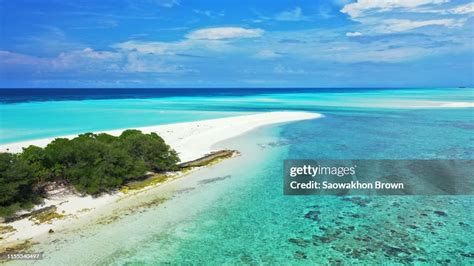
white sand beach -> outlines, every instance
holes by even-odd
[[[212,145],[223,140],[234,137],[258,127],[271,124],[318,118],[322,116],[321,114],[305,112],[267,112],[256,114],[216,119],[205,120],[193,122],[178,123],[146,127],[134,128],[145,133],[155,132],[163,138],[171,147],[177,151],[182,162],[193,160],[198,158],[210,152]],[[21,152],[23,148],[32,145],[44,147],[49,143],[56,138],[73,138],[77,135],[69,135],[13,143],[0,145],[0,152],[9,152],[14,153]],[[116,136],[120,135],[125,129],[102,131],[95,133],[107,133]]]
[[[155,132],[164,138],[167,143],[178,152],[182,162],[193,160],[203,156],[212,151],[212,146],[217,143],[237,136],[262,126],[279,123],[320,118],[322,114],[305,112],[269,112],[249,115],[182,123],[136,128],[146,133]],[[65,218],[52,220],[48,223],[36,224],[27,218],[6,224],[2,222],[1,226],[10,226],[14,228],[11,232],[3,234],[0,240],[0,248],[28,239],[35,239],[42,235],[46,235],[51,228],[55,232],[74,226],[78,223],[80,218],[100,213],[99,208],[106,206],[108,210],[113,205],[124,198],[125,194],[121,192],[117,192],[94,198],[90,196],[82,197],[71,193],[59,194],[45,200],[43,205],[34,207],[37,209],[55,205],[57,208],[56,212],[62,214]],[[0,152],[20,152],[22,148],[30,145],[45,146],[55,138],[42,139],[1,145]],[[119,135],[123,130],[103,131],[112,135]],[[72,138],[76,136],[62,136],[66,138]],[[160,187],[155,187],[154,189],[160,189]]]

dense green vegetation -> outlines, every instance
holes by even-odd
[[[21,208],[27,208],[40,201],[44,193],[44,184],[53,181],[67,182],[75,187],[77,191],[93,195],[112,190],[131,180],[141,178],[148,172],[157,172],[171,170],[176,170],[179,159],[175,151],[170,148],[161,137],[154,133],[145,134],[137,130],[126,130],[118,138],[107,134],[97,134],[87,133],[70,140],[61,138],[56,139],[44,148],[30,146],[18,154],[0,153],[0,216],[10,215]]]

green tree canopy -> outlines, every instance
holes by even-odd
[[[82,134],[71,140],[63,138],[56,139],[43,148],[32,146],[26,147],[21,154],[0,153],[0,214],[9,213],[17,207],[35,200],[42,192],[34,190],[39,184],[49,181],[67,181],[79,191],[88,194],[96,194],[109,191],[117,188],[127,181],[142,177],[149,171],[164,171],[177,169],[178,157],[175,151],[168,146],[161,137],[154,133],[144,134],[137,130],[126,130],[118,137],[105,134],[96,134],[90,133]]]

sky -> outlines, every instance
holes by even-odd
[[[334,0],[288,1],[228,0],[224,1],[190,0],[41,0],[0,0],[0,87],[59,88],[145,88],[260,87],[443,87],[474,86],[474,3],[469,0]]]

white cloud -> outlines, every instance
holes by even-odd
[[[275,16],[275,20],[284,21],[298,21],[307,20],[307,17],[302,14],[302,9],[299,7],[297,7],[291,10],[285,11],[284,11],[276,15]]]
[[[257,29],[248,29],[236,27],[221,27],[217,28],[209,28],[196,30],[191,32],[185,36],[185,39],[171,42],[147,41],[132,40],[115,44],[110,47],[121,50],[122,52],[129,53],[138,52],[144,54],[168,56],[183,54],[186,54],[192,56],[199,56],[215,52],[219,53],[231,51],[236,47],[232,45],[230,40],[234,39],[258,37],[262,35],[263,30]]]
[[[359,32],[347,32],[345,35],[348,37],[353,37],[362,36],[363,34]]]
[[[67,52],[62,52],[55,58],[50,59],[50,63],[55,69],[62,70],[76,68],[82,68],[81,71],[85,71],[92,70],[98,68],[105,70],[106,69],[111,69],[116,66],[113,64],[116,63],[123,58],[121,54],[116,52],[102,51],[97,51],[90,48],[84,48],[86,49]]]
[[[180,1],[178,0],[155,0],[157,4],[163,7],[170,8],[174,6],[180,5]]]
[[[449,8],[441,8],[430,6],[422,7],[414,9],[414,12],[423,13],[429,13],[434,15],[438,14],[443,15],[466,15],[474,13],[474,2],[470,3],[453,7]]]
[[[87,49],[68,52],[64,52],[55,57],[46,58],[24,55],[0,50],[0,60],[11,66],[21,67],[23,69],[32,69],[37,74],[70,71],[86,73],[103,73],[107,72],[120,73],[157,73],[161,74],[180,73],[188,73],[196,71],[182,65],[182,64],[165,56],[134,51],[121,51],[117,52],[101,51],[96,51],[90,48],[85,48]]]
[[[449,10],[450,13],[457,14],[465,14],[474,13],[474,2],[472,2],[465,5],[458,6]]]
[[[113,59],[117,59],[121,56],[120,55],[114,52],[102,51],[96,51],[91,48],[86,48],[80,51],[74,51],[69,54],[63,53],[60,54],[63,55],[71,55],[88,58],[104,60]]]
[[[127,63],[123,67],[123,71],[127,72],[136,73],[174,73],[189,72],[192,70],[189,70],[180,65],[167,64],[165,63],[155,56],[146,55],[133,52],[128,54],[127,59]]]
[[[413,60],[422,57],[426,56],[426,54],[430,52],[425,49],[413,47],[406,47],[408,48],[388,49],[382,49],[378,50],[370,49],[361,49],[355,53],[353,52],[341,53],[333,55],[332,60],[343,62],[378,62],[376,63],[385,62],[401,62],[409,60]]]
[[[123,50],[136,51],[143,53],[151,53],[163,55],[163,54],[167,54],[168,50],[171,48],[170,43],[160,42],[152,42],[132,41],[128,41],[126,42],[118,43],[113,45],[112,47],[115,48]]]
[[[445,3],[450,1],[448,0],[358,0],[357,2],[348,4],[343,7],[341,11],[343,13],[345,13],[354,18],[365,16],[372,12],[385,12],[390,11],[396,9],[413,9],[422,6],[433,4],[440,4]]]
[[[358,25],[351,30],[341,32],[341,28],[324,31],[320,29],[303,30],[291,32],[278,32],[267,34],[261,44],[255,43],[255,47],[249,48],[257,52],[267,48],[284,54],[284,63],[297,62],[329,62],[348,63],[371,62],[405,62],[438,55],[444,55],[456,52],[463,52],[472,50],[472,34],[467,27],[456,27],[463,22],[456,19],[452,21],[410,21],[406,22],[392,21],[390,31],[403,30],[416,26],[421,28],[412,34],[381,34],[380,30],[388,31],[388,29],[374,29],[378,26],[385,25],[383,19],[379,19],[371,25]],[[345,37],[344,35],[349,32],[353,34],[358,31],[364,35],[358,37]],[[284,39],[293,39],[301,41],[290,44],[280,41]],[[440,25],[422,27],[428,24],[442,24],[448,25],[438,26]],[[294,66],[289,72],[300,73]],[[299,70],[305,63],[297,64]],[[276,70],[284,72],[281,68]]]
[[[25,51],[33,47],[35,51],[40,51],[45,54],[50,55],[55,55],[62,51],[70,51],[74,50],[83,49],[86,47],[83,43],[71,40],[65,32],[60,28],[53,26],[39,26],[39,33],[28,34],[23,37],[18,37],[18,42],[16,48]]]
[[[218,12],[217,12],[210,10],[204,10],[194,9],[193,12],[200,15],[206,16],[210,18],[221,17],[225,15],[224,11]]]
[[[122,59],[122,55],[116,52],[102,51],[96,51],[90,48],[86,48],[86,49],[60,53],[57,57],[39,57],[9,52],[10,51],[0,51],[0,60],[6,64],[21,66],[28,66],[38,70],[38,72],[63,71],[73,69],[84,72],[96,69],[99,69],[103,71],[111,70],[115,69],[117,63]]]
[[[340,11],[350,16],[351,19],[360,23],[359,29],[362,29],[366,35],[385,33],[392,33],[409,31],[429,26],[435,26],[448,28],[461,27],[465,24],[470,13],[474,12],[474,3],[470,3],[457,6],[450,4],[446,4],[451,0],[358,0],[357,2],[346,4]]]
[[[260,29],[249,29],[238,27],[218,27],[214,28],[209,28],[196,30],[186,35],[186,38],[194,40],[220,40],[240,38],[251,38],[260,37],[264,31]]]
[[[0,64],[0,68],[8,65],[42,65],[46,60],[37,57],[26,55],[16,53],[4,50],[0,50],[0,57],[2,64]]]
[[[271,59],[281,57],[281,54],[273,51],[272,50],[264,49],[265,50],[260,50],[255,56],[255,57],[263,59]]]
[[[231,47],[226,41],[218,40],[196,40],[186,39],[181,41],[169,42],[139,41],[134,40],[115,44],[111,47],[128,52],[136,52],[159,55],[173,55],[181,53],[190,53],[200,55],[198,54],[206,53],[210,51],[221,52],[227,51],[231,49]]]
[[[311,72],[303,69],[298,69],[290,68],[280,65],[278,65],[274,67],[273,72],[276,74],[285,74],[298,75],[311,74]]]
[[[464,24],[464,20],[447,19],[425,20],[417,21],[401,19],[389,19],[387,20],[383,20],[379,26],[376,27],[378,32],[386,33],[401,32],[427,26],[443,26],[451,28],[454,27],[459,27]]]

